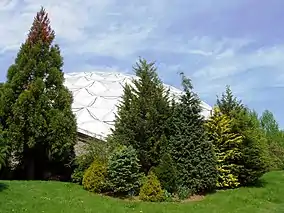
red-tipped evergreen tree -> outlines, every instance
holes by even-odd
[[[60,50],[58,45],[53,45],[55,34],[51,28],[49,18],[45,10],[42,7],[35,18],[26,40],[22,45],[13,65],[10,66],[7,76],[7,81],[4,85],[0,112],[4,122],[3,128],[4,132],[4,136],[10,147],[11,154],[18,158],[19,166],[23,171],[24,176],[21,178],[30,179],[43,179],[46,172],[51,173],[57,172],[55,168],[62,171],[64,167],[70,160],[74,153],[73,148],[76,141],[76,121],[71,109],[72,99],[72,95],[64,85],[64,76],[62,71],[63,59],[60,54]]]

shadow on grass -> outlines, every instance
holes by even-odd
[[[251,184],[247,187],[252,188],[264,188],[268,183],[266,180],[260,179],[258,180],[254,183]]]
[[[1,192],[7,189],[8,187],[8,185],[3,183],[0,183],[0,192]]]

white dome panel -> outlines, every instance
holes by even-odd
[[[106,136],[111,133],[111,128],[113,128],[117,106],[123,94],[123,86],[127,83],[132,84],[131,80],[138,77],[135,76],[116,72],[79,72],[77,73],[69,73],[65,74],[65,86],[73,93],[73,100],[72,109],[77,118],[78,132],[93,137],[101,139],[105,139]],[[203,110],[201,114],[207,118],[210,116],[210,112],[212,109],[208,104],[201,102]],[[171,95],[179,96],[182,92],[182,91],[174,87],[167,85],[164,86],[171,89],[170,90]]]

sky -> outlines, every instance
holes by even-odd
[[[36,13],[42,5],[49,14],[51,25],[56,34],[56,43],[60,45],[64,61],[64,72],[97,71],[115,71],[133,73],[132,67],[140,56],[150,61],[155,61],[160,78],[166,83],[180,88],[180,77],[178,73],[182,71],[191,79],[195,89],[201,99],[211,105],[215,104],[217,95],[220,96],[226,85],[230,85],[233,93],[247,105],[260,113],[267,109],[273,112],[281,127],[284,128],[284,111],[282,107],[284,103],[284,28],[282,22],[284,18],[284,0],[261,1],[257,0],[198,0],[194,1],[184,0],[130,0],[71,0],[67,1],[49,0],[0,0],[0,80],[5,81],[7,69],[14,61],[20,46],[25,40]]]

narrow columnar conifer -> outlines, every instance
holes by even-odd
[[[71,109],[72,99],[72,95],[64,85],[64,76],[62,71],[63,63],[63,59],[61,55],[59,46],[53,43],[55,34],[50,25],[48,15],[42,7],[34,19],[33,23],[26,40],[21,46],[14,63],[9,67],[7,75],[7,82],[4,84],[1,99],[0,115],[5,121],[4,131],[5,139],[10,145],[12,153],[18,160],[24,171],[24,178],[30,179],[39,178],[43,178],[45,172],[54,172],[63,171],[65,167],[72,159],[74,151],[73,147],[76,142],[76,121]]]
[[[179,102],[175,104],[174,112],[172,118],[172,134],[169,141],[169,151],[176,166],[177,172],[177,183],[178,187],[186,187],[190,189],[192,193],[202,193],[213,190],[216,186],[217,173],[215,156],[212,143],[208,138],[205,128],[205,122],[204,118],[201,114],[202,108],[201,110],[200,101],[197,95],[193,92],[193,88],[190,80],[188,79],[182,74],[182,84],[184,88],[184,93],[181,97]]]

